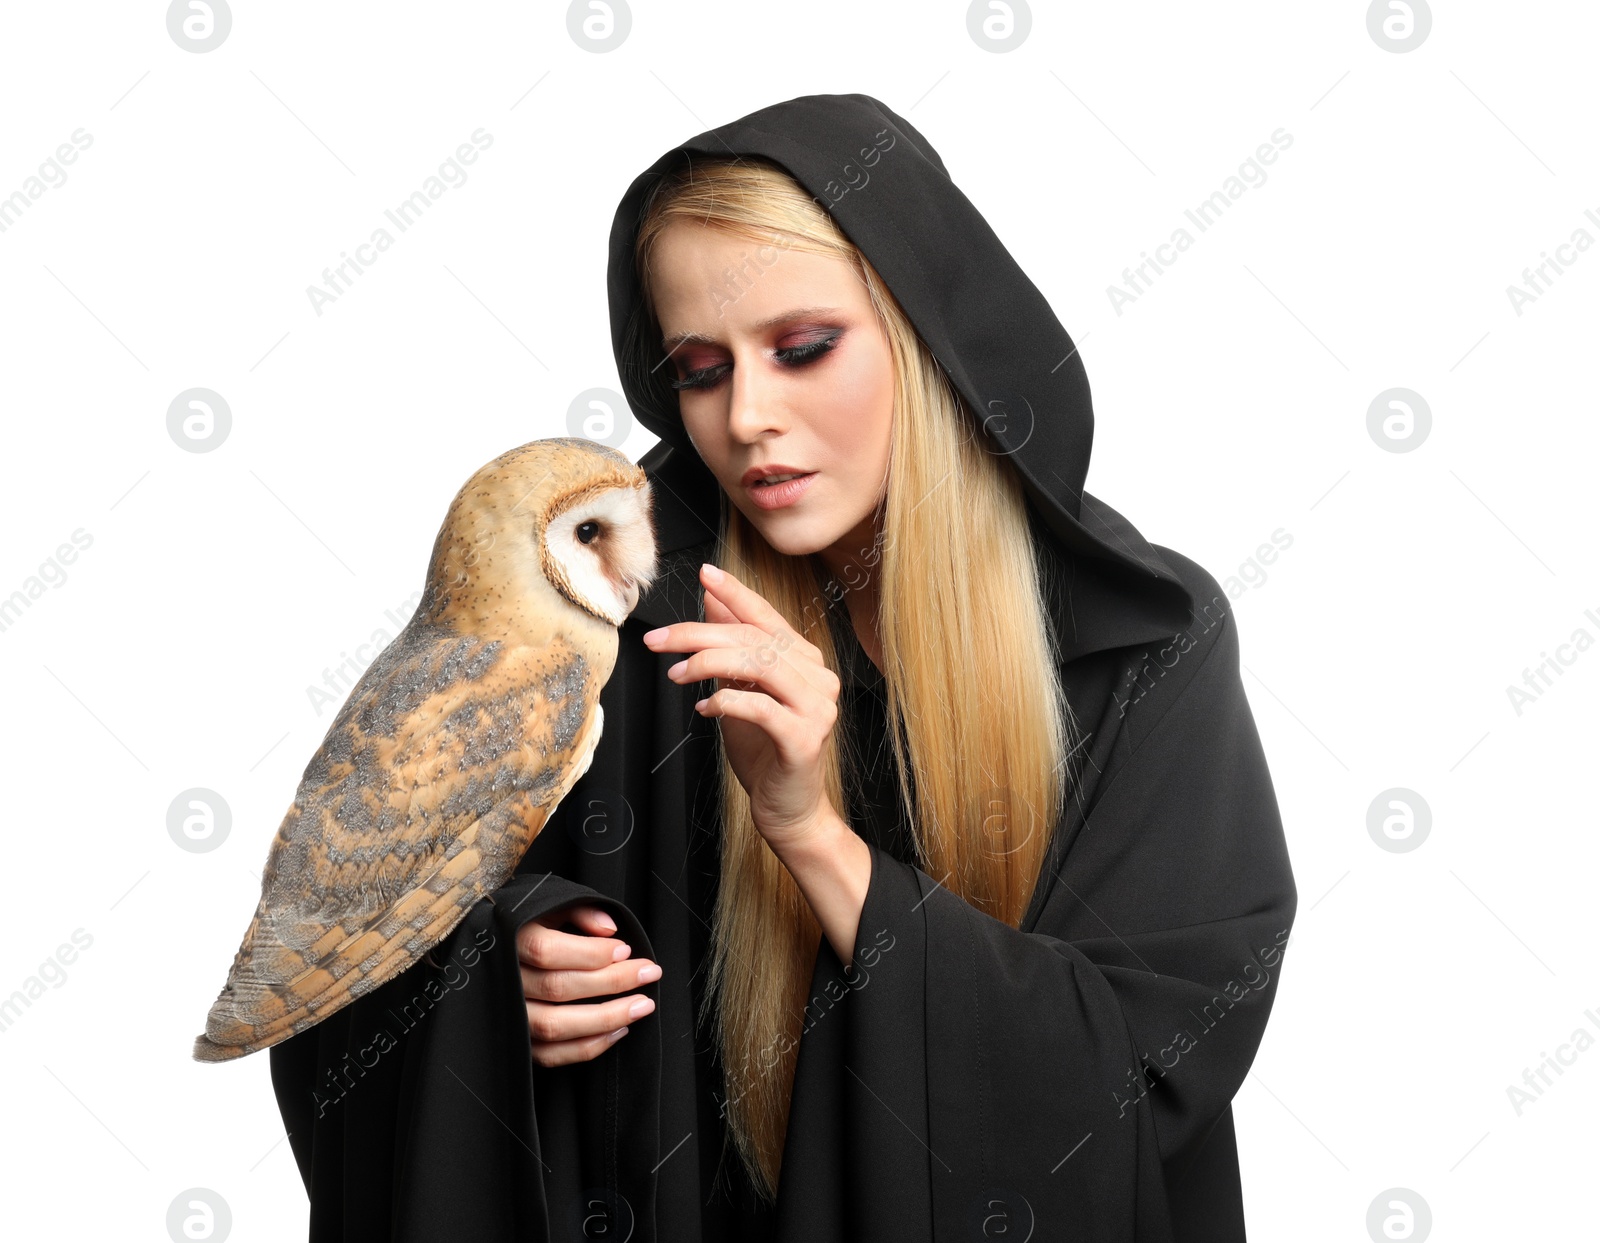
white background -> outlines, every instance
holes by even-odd
[[[1581,227],[1600,243],[1595,5],[1436,4],[1427,40],[1402,55],[1369,37],[1365,3],[1036,5],[1030,35],[1005,54],[978,46],[961,3],[635,4],[630,35],[606,54],[579,47],[560,4],[318,5],[236,3],[227,41],[200,55],[169,38],[163,4],[8,5],[0,42],[0,197],[21,189],[80,126],[93,143],[0,234],[1,598],[25,585],[80,527],[93,542],[0,636],[10,803],[0,998],[23,986],[78,928],[93,941],[1,1037],[8,1224],[33,1237],[163,1239],[173,1197],[202,1186],[227,1201],[235,1240],[303,1238],[307,1206],[261,1055],[216,1067],[189,1055],[253,908],[266,847],[334,710],[313,708],[307,689],[415,596],[445,504],[472,470],[508,447],[565,431],[568,404],[586,388],[618,388],[607,324],[605,246],[617,200],[635,175],[675,142],[770,103],[811,92],[867,92],[919,127],[1081,344],[1099,419],[1089,489],[1225,581],[1280,529],[1293,541],[1237,600],[1247,688],[1273,769],[1300,893],[1300,913],[1266,1040],[1235,1104],[1251,1238],[1365,1240],[1369,1205],[1391,1187],[1426,1201],[1439,1239],[1591,1238],[1600,1050],[1581,1052],[1519,1116],[1506,1091],[1581,1028],[1600,1039],[1595,943],[1593,770],[1600,649],[1587,649],[1519,714],[1506,690],[1581,629],[1600,640],[1595,534],[1597,245],[1518,314],[1506,290]],[[494,140],[458,184],[320,316],[305,292],[481,126]],[[1258,183],[1120,315],[1107,291],[1281,127],[1293,140]],[[167,832],[168,805],[191,786],[217,791],[232,809],[232,833],[209,853],[182,851]],[[198,385],[226,398],[233,428],[214,452],[183,452],[166,431],[168,403]],[[1369,403],[1396,386],[1426,399],[1432,432],[1413,452],[1386,452],[1367,432]],[[1396,786],[1426,801],[1433,829],[1417,850],[1390,852],[1368,835],[1368,806]],[[636,459],[653,441],[641,428],[623,446]]]

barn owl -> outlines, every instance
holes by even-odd
[[[589,765],[604,724],[598,696],[616,664],[619,627],[658,573],[650,487],[643,470],[612,449],[578,438],[552,438],[521,445],[483,466],[456,493],[436,538],[418,611],[357,682],[307,767],[268,853],[257,908],[192,1054],[199,1061],[228,1061],[286,1040],[399,974],[450,933],[475,901],[502,886],[560,801]]]

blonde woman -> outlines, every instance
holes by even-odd
[[[957,1239],[1242,1240],[1245,1226],[1231,1104],[1263,1036],[1297,899],[1272,785],[1239,678],[1237,626],[1217,580],[1083,491],[1094,423],[1082,360],[1048,305],[911,124],[869,96],[794,98],[688,140],[634,179],[614,218],[608,284],[619,375],[632,412],[661,442],[642,459],[653,483],[663,574],[624,627],[596,759],[504,889],[455,935],[489,937],[485,967],[403,1046],[386,1083],[340,1105],[339,1157],[303,1097],[331,1055],[273,1049],[274,1076],[309,1187],[320,1170],[327,1213],[373,1213],[487,1238],[705,1240]],[[352,1141],[382,1146],[383,1127],[401,1131],[359,1181],[349,1175]]]

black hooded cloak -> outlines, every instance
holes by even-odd
[[[1093,433],[1088,379],[1069,334],[916,129],[873,97],[854,94],[797,97],[706,132],[669,151],[633,181],[614,216],[608,274],[612,332],[627,401],[660,442],[641,460],[653,482],[663,574],[621,629],[618,664],[601,697],[607,726],[592,763],[505,884],[421,964],[269,1052],[275,1093],[311,1201],[311,1240],[637,1240],[643,1243],[1024,1238],[1193,1243],[1246,1237],[1231,1102],[1254,1058],[1272,1003],[1297,899],[1272,783],[1240,679],[1237,624],[1217,580],[1185,556],[1149,544],[1123,516],[1083,491]],[[867,788],[859,831],[871,847],[872,867],[851,975],[822,938],[798,1058],[777,1204],[756,1202],[723,1122],[721,1068],[708,1031],[697,1026],[719,870],[715,725],[692,708],[710,684],[677,686],[640,638],[648,628],[702,617],[697,565],[715,559],[719,487],[686,438],[670,388],[634,366],[630,343],[645,331],[631,253],[640,212],[651,184],[686,155],[763,155],[786,167],[865,253],[1027,488],[1030,522],[1045,559],[1064,686],[1080,730],[1071,796],[1020,930],[980,912],[914,865],[888,788]],[[581,900],[608,911],[636,956],[662,964],[655,1011],[593,1062],[547,1069],[532,1062],[513,938],[522,922]],[[841,725],[867,741],[882,735],[881,679],[835,614],[843,671]]]

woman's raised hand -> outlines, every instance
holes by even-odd
[[[627,1033],[629,1023],[652,1012],[656,1004],[642,993],[619,997],[602,1003],[583,1003],[580,999],[622,993],[661,977],[661,967],[649,960],[631,958],[631,946],[614,938],[617,929],[610,917],[594,906],[568,906],[528,921],[518,931],[516,942],[534,1060],[546,1068],[594,1059]],[[583,929],[583,935],[560,931],[561,926],[570,922]]]
[[[699,578],[705,589],[706,622],[681,622],[647,633],[643,639],[652,650],[692,653],[667,672],[678,684],[715,679],[719,689],[695,706],[705,715],[722,717],[722,740],[732,767],[750,798],[753,822],[777,854],[838,819],[825,790],[822,757],[837,718],[841,680],[824,662],[820,649],[802,637],[764,597],[717,567],[703,564]]]

